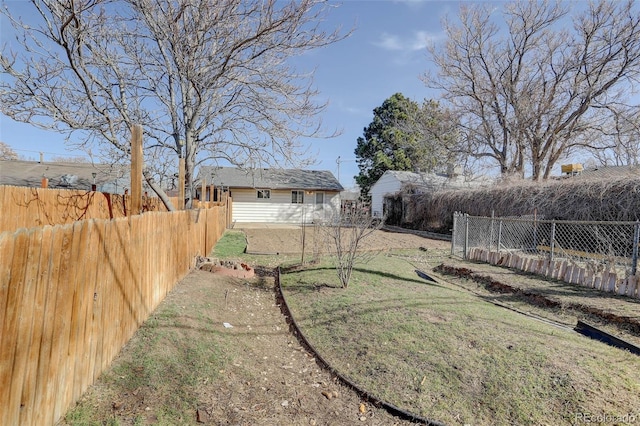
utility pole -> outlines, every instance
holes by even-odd
[[[336,160],[337,166],[337,178],[339,182],[340,180],[340,164],[346,162],[353,162],[357,161],[355,159],[345,160],[341,160],[341,156],[338,156]]]

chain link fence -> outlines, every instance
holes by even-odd
[[[452,240],[452,255],[468,259],[473,249],[481,249],[489,252],[512,253],[520,257],[543,261],[549,263],[563,261],[581,268],[588,274],[595,276],[605,272],[615,274],[619,278],[626,278],[636,275],[637,267],[640,222],[587,222],[540,220],[533,217],[527,218],[511,218],[475,217],[460,213],[455,213]]]

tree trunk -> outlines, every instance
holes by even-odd
[[[165,206],[168,211],[174,211],[176,210],[166,193],[162,189],[159,185],[157,185],[155,181],[151,175],[150,175],[146,169],[143,170],[143,175],[146,181],[154,192],[156,193]]]

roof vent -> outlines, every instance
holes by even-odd
[[[60,176],[60,186],[68,187],[73,185],[74,184],[78,181],[78,177],[74,175],[67,174]]]

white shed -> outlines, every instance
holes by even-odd
[[[374,185],[370,189],[369,194],[371,197],[371,212],[373,217],[381,217],[385,214],[384,209],[384,198],[401,192],[418,194],[446,189],[455,189],[476,187],[490,184],[491,180],[484,177],[477,177],[473,179],[469,179],[463,175],[459,174],[457,169],[452,169],[450,174],[442,173],[415,173],[407,171],[386,171]]]
[[[344,189],[330,171],[291,169],[243,169],[228,167],[212,167],[202,166],[198,177],[200,182],[205,178],[205,186],[213,185],[229,192],[232,198],[232,221],[240,223],[256,222],[263,223],[308,223],[329,218],[330,215],[340,211],[340,192]]]
[[[420,174],[406,171],[397,171],[387,170],[370,189],[369,194],[371,197],[371,213],[373,217],[383,217],[383,209],[384,197],[388,195],[392,195],[397,193],[410,184],[418,185],[422,182],[422,178]]]

